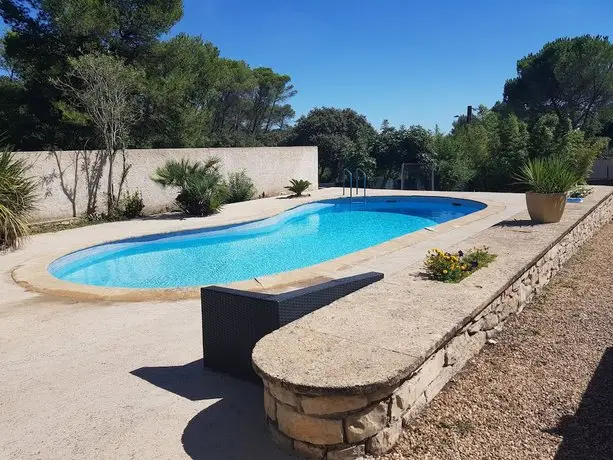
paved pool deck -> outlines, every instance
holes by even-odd
[[[141,220],[109,224],[103,224],[104,231],[96,231],[98,226],[73,230],[63,235],[50,235],[48,239],[36,238],[22,252],[31,252],[33,256],[21,261],[12,274],[14,280],[27,289],[39,292],[82,300],[138,301],[165,300],[179,300],[200,297],[199,287],[164,289],[139,289],[117,288],[81,285],[57,279],[48,272],[48,266],[56,259],[66,254],[94,245],[125,238],[228,225],[270,217],[297,206],[319,200],[342,197],[342,188],[329,188],[312,192],[310,196],[290,199],[284,198],[272,198],[234,204],[225,207],[221,213],[204,218],[194,218],[179,220]],[[363,272],[367,265],[373,270],[380,271],[387,275],[401,270],[422,257],[424,247],[443,246],[463,239],[519,212],[524,205],[524,196],[513,194],[393,191],[389,190],[367,190],[368,196],[411,195],[465,198],[486,203],[486,208],[454,220],[440,224],[430,229],[423,229],[366,249],[309,267],[274,275],[260,277],[229,284],[229,286],[250,291],[279,292],[344,276],[349,272]],[[359,202],[364,197],[356,196],[355,200]]]
[[[20,250],[0,256],[0,415],[0,458],[21,459],[113,458],[175,459],[179,458],[216,459],[248,458],[273,460],[294,458],[274,448],[265,431],[261,387],[202,370],[200,308],[198,300],[130,302],[83,300],[26,290],[12,279],[13,271],[43,257],[119,238],[226,224],[265,217],[305,202],[338,196],[340,189],[327,189],[312,193],[312,197],[291,200],[271,198],[227,206],[220,214],[202,219],[169,220],[155,219],[113,223],[33,236]],[[495,215],[469,223],[463,231],[456,229],[440,234],[433,232],[433,239],[367,261],[359,268],[382,267],[389,276],[401,273],[405,263],[415,264],[431,246],[451,247],[504,219],[509,219],[525,210],[523,195],[494,194],[434,193],[435,195],[496,201],[505,207]],[[611,192],[612,188],[599,186],[593,199]],[[507,237],[522,236],[510,227]],[[399,194],[393,191],[376,193]]]

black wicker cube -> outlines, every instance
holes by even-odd
[[[370,284],[383,279],[383,273],[371,272],[335,280],[281,294],[266,294],[213,286],[202,288],[201,297],[203,336],[204,366],[243,379],[259,381],[251,366],[251,356],[254,346],[262,337],[283,326]]]

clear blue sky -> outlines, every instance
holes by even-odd
[[[548,41],[563,36],[574,36],[588,33],[613,36],[613,0],[516,0],[509,2],[494,0],[435,1],[399,0],[272,0],[255,2],[250,0],[184,0],[185,16],[171,33],[186,32],[202,36],[219,47],[223,56],[247,61],[252,67],[265,66],[290,75],[298,93],[291,103],[299,116],[318,106],[350,107],[365,115],[377,128],[385,117],[393,124],[421,124],[431,129],[438,123],[442,129],[448,129],[455,115],[464,112],[466,105],[492,104],[501,98],[505,80],[515,75],[516,61],[528,53],[537,51]]]

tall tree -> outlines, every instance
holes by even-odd
[[[269,132],[274,127],[283,127],[287,122],[288,118],[293,117],[294,113],[290,106],[284,104],[287,100],[295,95],[296,91],[290,83],[291,79],[288,75],[280,75],[275,73],[272,69],[260,67],[253,70],[257,85],[253,93],[252,98],[251,109],[249,115],[249,130],[252,135],[256,135]]]
[[[115,208],[130,166],[125,163],[125,152],[133,125],[139,114],[137,103],[137,90],[141,76],[137,70],[111,55],[95,53],[68,60],[72,68],[65,78],[56,80],[55,84],[66,93],[68,99],[71,103],[71,107],[65,109],[65,113],[73,120],[82,112],[94,128],[108,168],[107,191],[107,213],[111,213]],[[122,154],[124,160],[116,195],[114,184],[114,164],[118,154]],[[75,117],[73,110],[78,111]]]
[[[420,165],[424,176],[435,168],[436,156],[432,133],[421,126],[412,126],[408,128],[401,126],[397,128],[391,126],[385,120],[373,146],[373,155],[377,164],[377,169],[384,179],[398,179],[403,163],[416,163]]]
[[[166,32],[182,16],[182,0],[109,0],[104,2],[87,0],[0,0],[0,16],[10,29],[4,38],[6,57],[13,67],[15,77],[25,88],[20,111],[0,115],[0,120],[4,118],[18,120],[22,117],[32,120],[36,128],[36,136],[14,136],[8,141],[23,149],[39,149],[55,146],[81,148],[84,138],[91,137],[91,132],[83,133],[64,123],[56,102],[61,101],[61,92],[51,83],[51,79],[63,77],[69,69],[68,58],[98,51],[108,52],[131,62],[144,57],[160,35]],[[0,124],[0,131],[9,128]]]
[[[613,45],[607,37],[586,35],[574,38],[562,38],[546,44],[540,51],[520,59],[517,64],[517,77],[506,82],[504,90],[504,102],[517,114],[522,118],[534,121],[543,114],[553,112],[560,118],[570,118],[573,128],[582,128],[594,133],[600,130],[600,114],[603,110],[613,107]]]
[[[181,34],[171,39],[154,45],[144,64],[146,72],[146,84],[144,88],[144,113],[135,132],[134,145],[157,148],[184,147],[203,147],[209,143],[212,119],[214,114],[213,105],[217,94],[216,83],[219,77],[219,50],[209,42],[204,42],[202,38]]]
[[[351,109],[328,108],[324,107],[311,110],[308,114],[298,119],[289,142],[290,145],[314,145],[319,147],[319,175],[322,182],[331,181],[342,181],[343,168],[349,168],[353,170],[357,167],[361,168],[369,174],[374,173],[375,161],[371,154],[372,146],[376,136],[377,132],[364,116]]]

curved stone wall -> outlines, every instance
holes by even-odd
[[[267,421],[273,440],[285,448],[311,458],[342,459],[357,458],[365,454],[379,455],[391,449],[402,434],[402,429],[416,413],[435,397],[444,386],[501,328],[510,315],[518,314],[590,237],[613,218],[613,197],[608,193],[604,198],[526,265],[479,311],[461,323],[455,332],[451,329],[443,344],[423,359],[422,364],[398,383],[387,386],[383,383],[366,391],[359,388],[329,388],[307,389],[292,385],[282,372],[268,374],[261,358],[263,338],[254,351],[254,367],[264,382],[264,398]],[[292,338],[298,342],[302,339],[295,331]],[[343,357],[338,356],[338,365],[341,369]],[[366,359],[361,365],[370,366]]]

